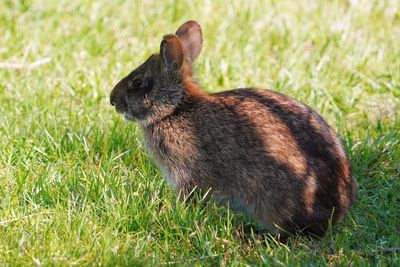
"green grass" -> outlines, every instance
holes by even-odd
[[[27,1],[0,0],[0,62],[29,64],[47,57],[52,61],[33,68],[13,69],[3,64],[0,70],[0,265],[17,266],[41,265],[45,266],[92,265],[161,265],[171,263],[178,265],[287,265],[291,266],[328,265],[400,265],[400,253],[372,253],[376,249],[400,246],[400,3],[396,1],[339,0],[321,1],[237,1],[228,4],[224,0],[202,2],[158,1]],[[285,246],[268,239],[264,242],[236,238],[237,225],[248,220],[212,203],[205,206],[179,203],[176,194],[168,187],[155,166],[143,150],[140,134],[134,123],[123,121],[109,104],[108,96],[115,83],[158,49],[162,35],[171,32],[188,19],[196,19],[202,24],[204,36],[204,49],[197,63],[197,75],[205,90],[212,92],[246,86],[271,88],[296,98],[318,111],[342,136],[352,161],[354,174],[359,184],[359,197],[348,217],[320,241],[302,237],[294,238]]]

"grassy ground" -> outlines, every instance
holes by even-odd
[[[325,1],[236,1],[228,4],[224,0],[199,2],[159,1],[23,1],[5,0],[0,3],[0,265],[19,266],[40,265],[47,266],[78,265],[193,264],[274,265],[400,265],[400,253],[374,253],[375,248],[400,247],[400,131],[400,3],[396,1],[341,0]],[[252,86],[271,88],[296,98],[317,110],[342,136],[352,159],[354,174],[359,184],[359,197],[350,215],[321,241],[295,237],[285,246],[269,240],[263,242],[237,239],[235,226],[248,220],[212,203],[205,207],[178,203],[176,194],[169,188],[152,162],[143,151],[136,125],[122,120],[108,103],[109,92],[115,83],[158,49],[161,36],[174,30],[187,19],[196,19],[202,24],[204,33],[204,49],[197,63],[197,74],[205,90],[213,92],[235,87]],[[37,60],[42,65],[29,65]]]

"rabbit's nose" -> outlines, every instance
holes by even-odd
[[[113,101],[111,100],[113,99],[110,99],[110,103],[113,107],[115,105]]]

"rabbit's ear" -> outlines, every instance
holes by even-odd
[[[163,68],[168,71],[178,71],[181,69],[183,62],[184,59],[183,50],[179,40],[177,36],[172,34],[169,34],[164,36],[162,41],[160,45],[160,55],[162,59],[163,64]]]
[[[188,60],[192,62],[197,58],[201,51],[202,47],[202,31],[200,25],[195,21],[189,21],[185,23],[174,33],[179,37],[179,38],[181,42],[185,55]]]

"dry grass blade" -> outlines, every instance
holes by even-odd
[[[34,62],[26,64],[24,63],[18,63],[4,62],[0,62],[0,69],[31,69],[39,66],[50,62],[52,58],[48,57],[44,57],[46,58],[43,58]]]

